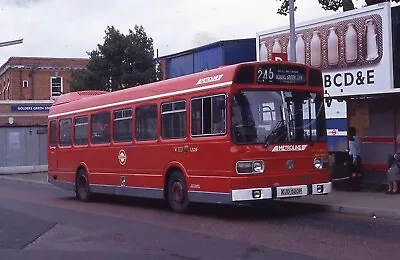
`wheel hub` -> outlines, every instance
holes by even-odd
[[[179,182],[178,181],[174,183],[172,187],[172,198],[175,203],[181,204],[184,200],[184,196],[183,185]]]

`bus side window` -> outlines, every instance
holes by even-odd
[[[79,145],[87,145],[88,143],[88,116],[79,116],[81,117],[76,117],[74,120],[74,144]]]
[[[59,122],[59,127],[60,131],[59,138],[59,145],[62,146],[70,146],[72,143],[72,119],[68,118],[69,119],[61,119]]]
[[[163,103],[161,107],[161,114],[162,116],[161,121],[162,133],[162,138],[166,139],[181,138],[186,137],[186,100],[182,100],[173,102]]]
[[[91,143],[96,144],[109,143],[110,141],[110,112],[99,112],[101,113],[93,114],[91,117]]]
[[[132,109],[124,109],[122,110],[114,111],[113,134],[113,138],[114,142],[128,142],[132,141]]]
[[[51,121],[50,122],[50,141],[49,143],[51,147],[55,147],[57,144],[57,139],[56,126],[56,122],[57,121],[53,120]]]
[[[156,140],[157,138],[158,132],[157,130],[158,126],[157,109],[157,105],[155,104],[150,104],[152,105],[148,105],[137,107],[136,110],[136,140],[141,141],[152,140]]]
[[[226,131],[226,98],[224,94],[220,95],[195,98],[191,100],[191,135],[194,136],[211,135],[215,135],[224,134]]]

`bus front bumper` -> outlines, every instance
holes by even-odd
[[[266,199],[279,199],[297,197],[311,195],[326,195],[332,191],[332,182],[327,182],[325,183],[321,183],[301,185],[270,187],[264,188],[264,187],[245,189],[235,189],[231,191],[232,198],[232,202],[248,201],[252,201]]]

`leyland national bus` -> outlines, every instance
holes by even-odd
[[[65,94],[57,98],[50,109],[48,118],[48,181],[57,186],[75,191],[77,198],[86,202],[96,193],[165,199],[174,212],[186,213],[190,202],[221,203],[237,203],[311,195],[328,194],[332,190],[328,165],[327,135],[323,94],[322,75],[320,70],[305,65],[287,62],[248,62],[223,67],[198,73],[113,92],[93,91],[84,91]]]

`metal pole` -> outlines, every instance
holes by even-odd
[[[294,9],[294,0],[289,0],[289,10],[290,28],[290,61],[294,62],[296,61],[295,42],[295,28]]]
[[[23,39],[18,39],[20,40],[16,40],[4,42],[0,42],[0,47],[4,47],[18,44],[22,44],[23,43]]]

